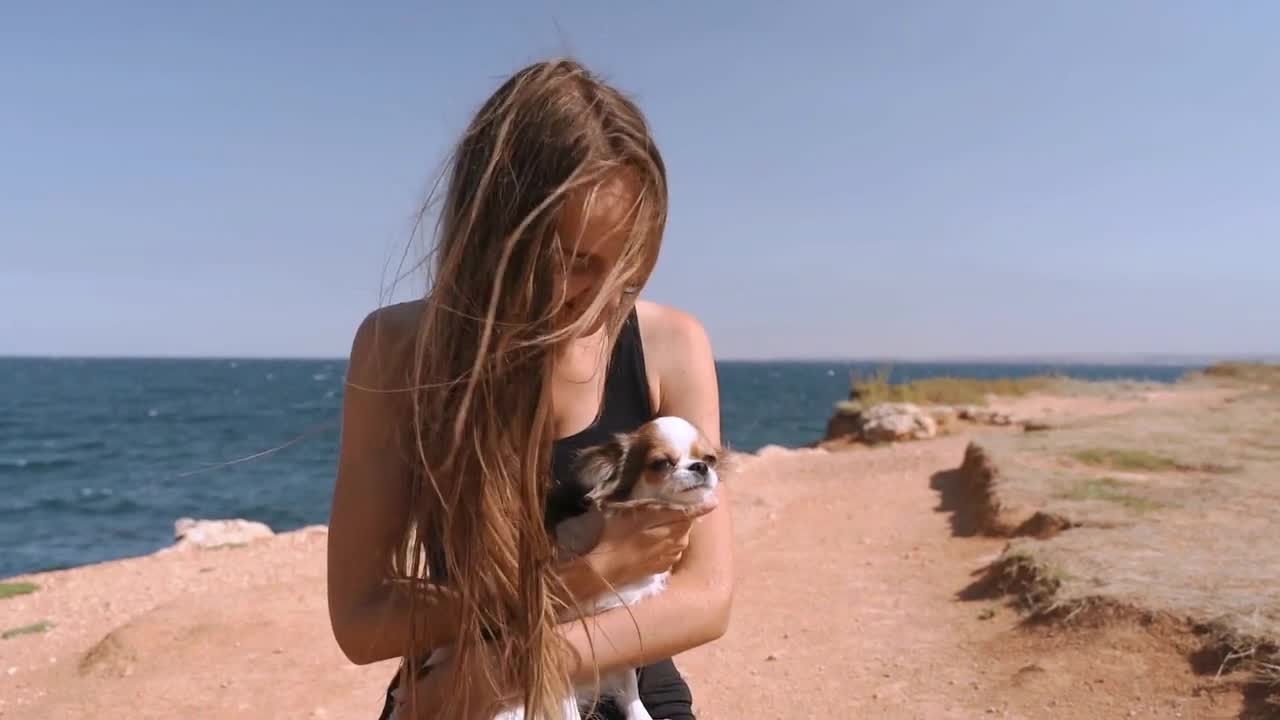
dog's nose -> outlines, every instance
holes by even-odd
[[[708,465],[706,463],[698,461],[691,464],[688,469],[692,472],[705,477],[709,471]]]

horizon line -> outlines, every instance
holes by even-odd
[[[1155,352],[1078,352],[1074,353],[1042,353],[975,355],[966,354],[855,356],[812,355],[808,356],[739,357],[727,356],[714,358],[719,363],[838,363],[861,364],[1051,364],[1060,363],[1083,364],[1133,364],[1194,366],[1226,361],[1253,362],[1280,362],[1280,353],[1256,352],[1233,353],[1229,352],[1183,353]],[[279,361],[348,362],[348,356],[332,355],[221,355],[145,354],[134,355],[92,354],[0,353],[0,360],[20,359],[33,360],[156,360],[199,361]]]

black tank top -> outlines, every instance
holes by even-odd
[[[634,310],[623,326],[615,343],[606,379],[599,416],[592,425],[570,436],[557,440],[553,445],[553,488],[549,494],[545,515],[549,529],[567,518],[588,510],[585,497],[571,477],[571,464],[578,453],[586,448],[609,441],[615,434],[631,432],[654,417],[641,338]]]
[[[545,510],[546,522],[551,529],[560,521],[586,511],[588,507],[585,495],[571,479],[570,466],[577,454],[583,449],[608,441],[614,434],[630,432],[654,417],[640,331],[636,311],[632,310],[621,330],[612,353],[599,416],[593,424],[578,433],[555,441],[553,445],[553,483]],[[666,659],[639,669],[638,682],[641,699],[653,717],[674,720],[694,720],[690,689],[672,660]],[[588,720],[623,720],[624,714],[613,705],[603,704]],[[392,705],[391,691],[398,683],[398,672],[389,689],[381,718],[388,718]]]

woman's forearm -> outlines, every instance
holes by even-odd
[[[363,664],[404,656],[411,651],[416,658],[424,658],[435,649],[456,642],[461,612],[456,596],[435,588],[411,590],[410,584],[391,584],[352,613],[345,624],[344,633],[348,638],[356,638],[351,654],[353,661]],[[559,597],[567,605],[572,606],[573,598],[587,598],[596,597],[608,591],[609,585],[584,556],[561,562],[558,572],[562,584],[571,597]],[[412,643],[405,643],[410,636],[410,617],[416,615]]]
[[[431,589],[413,589],[407,584],[396,583],[385,586],[383,590],[349,613],[343,624],[342,633],[348,640],[343,644],[349,658],[357,664],[368,664],[411,654],[415,659],[424,660],[433,649],[452,644],[456,639],[461,609],[454,596]]]
[[[560,630],[571,648],[571,675],[574,683],[591,683],[597,672],[604,674],[626,668],[637,667],[674,656],[719,638],[727,629],[731,599],[729,590],[699,580],[696,575],[681,577],[678,572],[662,594],[648,598],[633,606],[616,608],[594,616],[561,624]]]

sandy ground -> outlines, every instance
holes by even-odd
[[[961,600],[960,595],[1004,546],[1002,539],[954,537],[934,477],[960,464],[967,437],[955,436],[931,441],[834,453],[813,450],[767,451],[746,463],[735,481],[738,586],[731,629],[722,640],[676,659],[694,687],[700,718],[878,717],[886,720],[972,718],[1242,718],[1240,692],[1194,674],[1186,658],[1185,639],[1163,629],[1124,625],[1068,632],[1026,627],[1002,600]],[[235,548],[169,553],[36,576],[39,593],[0,601],[0,630],[45,620],[55,623],[50,631],[0,640],[0,718],[375,718],[394,662],[356,668],[347,662],[331,639],[324,600],[324,529],[309,529]],[[1071,400],[1070,413],[1111,412],[1114,400]],[[1023,415],[1036,404],[1062,416],[1064,405],[1031,398]],[[1186,398],[1155,398],[1140,402],[1186,402]]]

